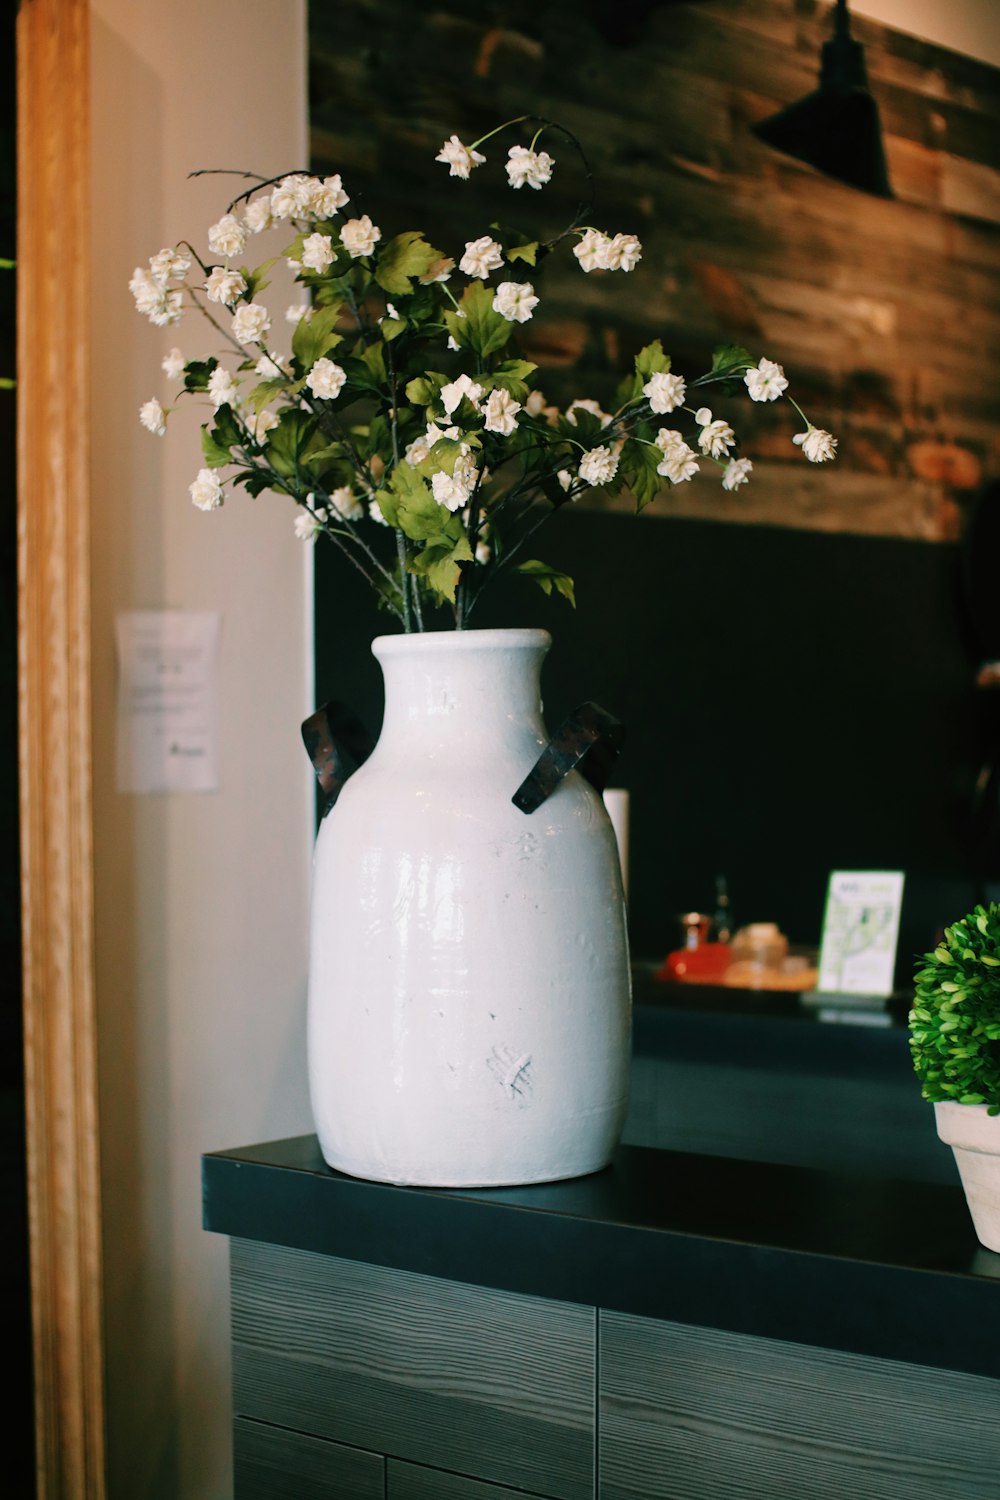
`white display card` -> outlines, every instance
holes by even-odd
[[[117,722],[117,787],[120,792],[140,793],[216,791],[219,785],[217,738],[217,659],[222,617],[214,612],[136,610],[120,612],[116,622],[118,681]]]
[[[834,871],[830,877],[820,950],[818,987],[819,992],[887,996],[892,994],[904,878],[903,872],[860,871],[856,872]]]

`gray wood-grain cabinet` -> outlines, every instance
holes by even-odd
[[[232,1251],[236,1500],[603,1500],[995,1500],[1000,1462],[1000,1382],[991,1378],[533,1298],[275,1245],[234,1240]]]
[[[592,1500],[594,1486],[596,1310],[493,1290],[271,1245],[234,1241],[232,1251],[234,1402],[237,1416],[416,1462],[556,1500]],[[268,1492],[259,1488],[246,1491],[255,1500]]]

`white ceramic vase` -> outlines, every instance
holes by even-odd
[[[491,1186],[552,1180],[590,1173],[607,1164],[619,1137],[627,1104],[631,999],[624,902],[615,836],[601,798],[580,774],[571,771],[534,813],[525,816],[510,800],[546,746],[539,691],[540,667],[551,640],[542,630],[487,630],[381,637],[373,644],[385,681],[385,717],[379,742],[321,825],[315,853],[308,1025],[311,1102],[321,1148],[329,1165],[351,1175],[396,1183],[444,1186]]]
[[[934,1104],[937,1131],[940,1139],[952,1147],[976,1233],[981,1243],[991,1250],[1000,1251],[1000,1116],[989,1116],[986,1105],[970,1105],[947,1101]]]

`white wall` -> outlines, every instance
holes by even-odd
[[[297,734],[311,696],[307,548],[292,535],[292,503],[275,497],[241,498],[206,516],[192,508],[186,487],[199,465],[197,411],[160,440],[139,428],[137,406],[170,391],[158,363],[171,344],[202,355],[210,346],[200,325],[158,330],[136,314],[126,285],[132,270],[162,246],[190,236],[205,251],[205,232],[236,190],[220,178],[185,179],[196,167],[245,167],[270,175],[306,164],[305,0],[172,0],[168,6],[93,0],[93,625],[98,995],[105,1229],[111,1500],[219,1500],[230,1492],[227,1242],[200,1229],[200,1153],[310,1130],[303,1058],[312,777]],[[221,610],[221,792],[134,798],[114,790],[114,624],[117,609],[161,607]],[[279,314],[291,297],[276,293]]]
[[[895,30],[923,38],[937,45],[978,58],[995,66],[1000,66],[1000,3],[996,0],[851,0],[850,9]]]

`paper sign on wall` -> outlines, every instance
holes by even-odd
[[[141,610],[120,612],[116,622],[118,681],[117,732],[117,790],[134,793],[215,791],[219,786],[217,740],[217,660],[221,621],[219,613]]]
[[[904,877],[902,872],[852,872],[834,871],[830,877],[820,950],[818,991],[887,996],[892,993]]]

